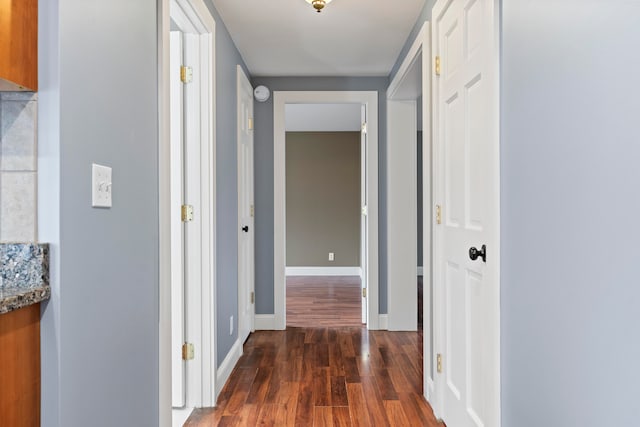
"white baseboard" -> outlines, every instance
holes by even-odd
[[[379,317],[379,329],[382,330],[388,330],[388,314],[380,314]]]
[[[431,402],[434,397],[435,393],[435,385],[434,381],[430,378],[426,378],[426,382],[427,386],[425,387],[425,391],[424,395],[427,401]]]
[[[285,272],[286,276],[361,276],[361,267],[286,267]]]
[[[420,267],[417,267],[417,275],[419,276],[423,276],[423,274],[424,268],[422,266],[418,266]]]
[[[190,415],[193,411],[194,408],[173,408],[172,411],[172,427],[183,427],[183,426]]]
[[[254,317],[254,330],[276,330],[276,323],[274,314],[256,314]]]
[[[215,400],[216,401],[225,384],[243,353],[243,344],[238,338],[217,370]]]

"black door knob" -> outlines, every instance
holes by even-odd
[[[487,263],[486,262],[486,245],[483,244],[480,250],[479,250],[475,247],[471,247],[469,250],[469,255],[470,259],[475,261],[478,257],[482,258],[483,262]]]
[[[249,231],[249,227],[248,226],[244,226],[243,228],[242,226],[242,231],[247,232]]]

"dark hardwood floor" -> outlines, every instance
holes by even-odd
[[[259,331],[251,334],[244,347],[244,354],[221,393],[216,408],[195,410],[184,426],[403,426],[439,426],[429,405],[422,396],[422,332],[403,332],[369,331],[363,327],[317,328],[288,327],[286,331]]]
[[[373,426],[412,427],[416,426],[439,427],[428,404],[422,396],[422,278],[418,277],[418,332],[368,331],[361,323],[360,277],[289,277],[287,281],[287,331],[258,331],[251,334],[244,346],[244,354],[234,370],[219,397],[216,408],[200,409],[194,411],[184,426]]]
[[[361,326],[361,298],[360,277],[356,276],[287,276],[286,312],[287,326],[303,327],[334,326]]]

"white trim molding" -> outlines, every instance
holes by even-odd
[[[388,314],[380,314],[379,317],[379,329],[382,330],[388,330]]]
[[[286,276],[361,276],[363,270],[359,267],[286,267],[285,272]]]
[[[217,371],[215,395],[215,399],[216,401],[222,389],[226,383],[236,365],[243,354],[243,344],[238,338],[225,358],[218,368]]]
[[[254,317],[254,326],[255,330],[276,330],[276,322],[274,314],[256,314]]]
[[[174,408],[172,411],[172,426],[183,426],[195,408],[191,407],[185,407],[183,408]]]

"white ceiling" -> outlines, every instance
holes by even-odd
[[[287,131],[308,132],[331,131],[360,131],[361,111],[361,104],[287,104],[285,107],[285,127]]]
[[[426,0],[334,0],[319,14],[304,0],[276,0],[266,1],[244,0],[212,0],[253,76],[388,76]]]

